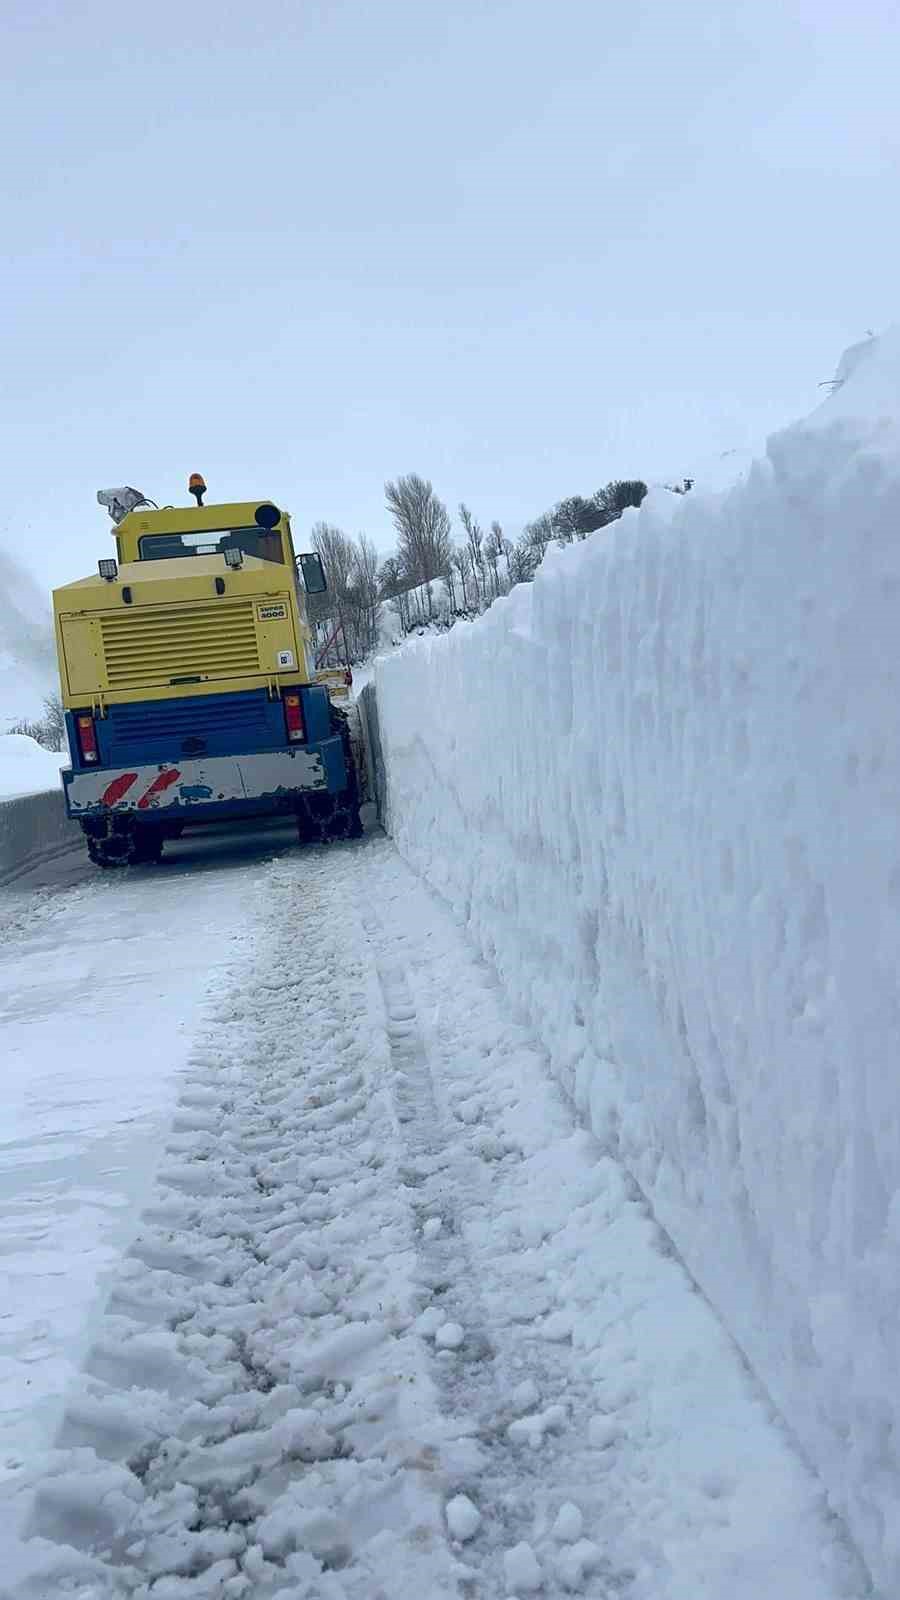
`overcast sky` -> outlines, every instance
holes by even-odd
[[[3,327],[0,543],[18,547],[43,583],[78,577],[107,549],[108,521],[95,503],[96,488],[128,481],[160,502],[185,502],[188,473],[203,472],[213,500],[270,497],[290,508],[301,535],[320,517],[390,545],[382,482],[408,470],[430,477],[453,512],[464,498],[485,524],[497,517],[511,533],[566,493],[588,493],[611,477],[680,474],[711,453],[748,444],[816,404],[843,346],[897,319],[900,23],[895,3],[673,0],[291,0],[115,4],[110,0],[6,0],[0,23]]]

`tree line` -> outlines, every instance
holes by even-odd
[[[453,520],[430,481],[409,473],[385,484],[386,505],[397,533],[396,550],[379,564],[375,548],[365,534],[351,539],[341,529],[322,521],[313,526],[313,543],[322,559],[330,586],[326,595],[310,598],[310,615],[316,626],[320,664],[361,661],[377,647],[381,606],[389,606],[400,634],[428,625],[450,626],[458,619],[478,615],[518,583],[532,581],[550,543],[569,544],[617,520],[626,508],[640,505],[648,491],[642,480],[614,480],[588,497],[570,496],[526,525],[517,541],[508,540],[498,520],[485,529],[465,503],[458,507],[459,534],[454,538]]]
[[[9,723],[5,728],[0,728],[0,732],[27,736],[48,750],[58,754],[66,749],[66,736],[65,715],[61,698],[58,694],[44,696],[42,716],[32,718],[25,717]]]

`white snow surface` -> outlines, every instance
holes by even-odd
[[[0,801],[60,788],[60,768],[69,764],[68,754],[49,752],[28,735],[14,734],[0,734]]]
[[[189,917],[185,915],[185,879],[177,865],[159,883],[138,872],[116,883],[94,873],[66,894],[0,895],[0,1035],[2,1039],[4,1097],[0,1123],[0,1483],[4,1497],[17,1499],[40,1470],[41,1455],[58,1427],[65,1396],[86,1350],[93,1321],[102,1309],[104,1280],[133,1236],[140,1208],[148,1199],[162,1143],[177,1100],[177,1074],[184,1068],[208,993],[216,994],[218,973],[240,945],[253,869],[237,869],[225,876],[192,870]]]
[[[35,719],[41,715],[44,697],[59,690],[52,625],[48,601],[35,581],[11,552],[0,546],[0,590],[4,597],[0,626],[0,733],[4,733],[12,722],[25,718]]]
[[[515,1594],[625,1596],[629,1600],[865,1600],[867,1583],[809,1472],[625,1171],[586,1130],[551,1075],[535,1031],[512,1017],[503,991],[448,912],[381,837],[354,846],[296,852],[254,867],[106,878],[51,901],[8,902],[4,946],[20,953],[6,974],[16,1055],[37,1069],[5,1160],[27,1163],[18,1191],[23,1266],[40,1280],[43,1229],[55,1234],[54,1293],[18,1344],[20,1391],[8,1397],[6,1455],[22,1455],[24,1490],[3,1516],[3,1600],[498,1600]],[[58,1390],[53,1361],[78,1360],[55,1434],[33,1414],[26,1376],[49,1396]],[[105,1303],[89,1316],[55,1310],[101,1266]],[[129,1219],[127,1253],[111,1262],[109,1226],[113,1201]],[[135,1224],[136,1193],[150,1164],[154,1122],[161,1158]],[[449,1322],[466,1331],[462,1344],[440,1349],[433,1336]]]
[[[770,438],[765,455],[725,497],[657,495],[581,545],[549,553],[537,577],[476,621],[378,661],[376,682],[389,788],[389,828],[404,855],[447,899],[494,969],[605,1152],[628,1170],[809,1456],[886,1596],[900,1595],[900,1403],[896,1359],[900,1306],[900,718],[900,329],[848,352],[835,390],[810,418]]]
[[[461,1542],[465,1542],[473,1538],[481,1523],[481,1515],[473,1502],[464,1495],[456,1495],[449,1500],[446,1510],[448,1528],[452,1537]]]

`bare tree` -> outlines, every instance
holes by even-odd
[[[44,697],[42,724],[45,738],[40,741],[46,743],[46,747],[55,752],[61,752],[66,749],[67,741],[65,714],[61,698],[57,693]]]
[[[322,560],[329,586],[337,594],[345,593],[349,583],[354,561],[353,543],[340,528],[321,521],[313,525],[312,536],[314,545]]]
[[[505,560],[507,577],[506,580],[507,592],[512,586],[514,581],[513,577],[512,560],[514,552],[514,546],[511,540],[502,535],[502,552]],[[500,528],[500,524],[494,524],[493,527]]]
[[[401,631],[405,633],[409,628],[410,619],[409,604],[405,580],[398,556],[394,555],[389,557],[383,562],[378,575],[380,598],[389,602],[399,619]]]
[[[508,567],[511,586],[530,581],[534,575],[530,554],[521,541],[512,547],[508,556]]]
[[[35,719],[21,718],[10,724],[4,731],[14,734],[26,735],[47,750],[57,753],[65,751],[67,743],[64,707],[58,694],[44,697],[43,706],[43,715]]]
[[[326,575],[328,589],[319,606],[310,608],[310,615],[317,621],[334,621],[332,646],[343,659],[345,665],[350,665],[350,645],[347,634],[348,592],[351,584],[355,558],[353,543],[339,527],[318,521],[312,528],[313,544],[321,558]]]
[[[359,534],[354,546],[348,600],[353,611],[354,659],[359,660],[371,654],[377,645],[379,604],[378,561],[377,551],[372,543],[364,534]]]
[[[560,543],[569,543],[574,539],[583,540],[587,534],[603,524],[603,513],[596,502],[596,497],[586,499],[578,494],[558,502],[552,514],[555,532]]]
[[[453,566],[459,575],[462,594],[462,610],[467,613],[469,609],[469,592],[468,588],[469,556],[468,548],[464,546],[457,546],[454,550],[452,556]]]
[[[391,555],[383,561],[378,573],[379,592],[382,599],[393,599],[401,588],[401,572],[399,558],[395,555]]]
[[[451,550],[451,524],[446,508],[434,492],[431,482],[412,473],[385,484],[386,503],[398,533],[398,555],[401,568],[415,583],[425,585],[429,618],[434,615],[430,584],[446,572]]]
[[[627,507],[640,505],[647,492],[647,485],[640,480],[613,480],[587,499],[577,494],[559,502],[551,514],[555,535],[561,545],[586,538],[588,534],[608,525],[619,518]]]
[[[491,573],[493,593],[493,598],[497,598],[501,592],[501,580],[499,566],[500,561],[508,549],[507,542],[504,538],[501,524],[496,520],[491,523],[490,533],[485,537],[484,548],[485,558]]]
[[[464,502],[459,505],[459,517],[466,534],[468,553],[476,594],[476,602],[486,599],[484,576],[483,541],[483,530]]]
[[[548,512],[526,525],[516,547],[512,563],[512,568],[515,575],[514,582],[527,582],[532,580],[550,543],[558,536],[555,528],[553,514]]]
[[[604,526],[619,518],[625,509],[640,506],[648,491],[647,485],[641,480],[613,480],[603,488],[597,491],[593,498],[603,516],[600,526]],[[687,487],[689,480],[684,480]]]
[[[453,553],[451,550],[446,572],[442,575],[446,586],[449,606],[451,616],[457,612],[457,603],[456,582],[457,570]]]

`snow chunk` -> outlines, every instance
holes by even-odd
[[[561,1432],[565,1426],[568,1414],[565,1406],[561,1404],[553,1404],[542,1412],[520,1418],[510,1424],[507,1430],[508,1436],[513,1442],[527,1442],[532,1449],[538,1449],[543,1442],[545,1434]]]
[[[434,1338],[439,1329],[445,1325],[443,1314],[438,1307],[430,1306],[425,1309],[416,1320],[414,1326],[416,1332],[427,1338]]]
[[[336,1377],[352,1370],[361,1357],[365,1356],[388,1337],[388,1331],[384,1324],[374,1318],[366,1322],[349,1322],[327,1339],[311,1347],[305,1361],[307,1373],[325,1377]]]
[[[459,1348],[463,1344],[465,1337],[464,1329],[458,1323],[447,1322],[436,1331],[435,1342],[440,1349],[454,1350]]]
[[[519,1383],[513,1391],[511,1398],[513,1406],[517,1411],[522,1412],[532,1409],[540,1403],[540,1391],[537,1384],[533,1379],[529,1378]]]
[[[474,1503],[465,1495],[459,1494],[447,1502],[446,1511],[448,1527],[452,1537],[462,1542],[470,1540],[476,1534],[481,1522],[481,1515]]]
[[[556,1561],[556,1570],[563,1588],[570,1592],[577,1592],[583,1588],[586,1579],[598,1566],[602,1554],[598,1545],[588,1539],[580,1539],[575,1543],[561,1552]]]
[[[619,1431],[619,1426],[613,1418],[601,1413],[594,1416],[590,1419],[588,1427],[588,1435],[591,1446],[600,1450],[605,1450],[612,1444]]]
[[[562,1343],[572,1337],[573,1317],[571,1312],[563,1311],[558,1311],[548,1315],[540,1328],[541,1337],[549,1342]]]
[[[584,1520],[581,1510],[572,1502],[565,1502],[560,1508],[553,1526],[553,1537],[561,1543],[573,1543],[581,1538]]]
[[[525,1593],[533,1593],[540,1589],[543,1581],[541,1567],[530,1544],[523,1541],[504,1553],[503,1562],[508,1594],[513,1594],[516,1590]]]
[[[424,1237],[429,1240],[435,1238],[441,1233],[443,1224],[441,1217],[434,1217],[426,1220],[423,1226],[422,1232]]]

